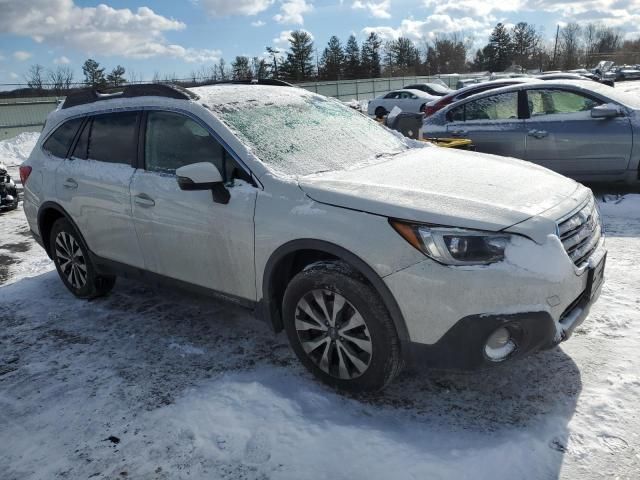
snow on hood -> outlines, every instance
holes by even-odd
[[[579,187],[576,182],[537,165],[516,159],[443,148],[413,149],[389,159],[385,162],[345,171],[339,171],[300,177],[299,184],[303,191],[315,201],[385,216],[432,224],[481,229],[493,231],[504,229],[541,213],[568,198]]]

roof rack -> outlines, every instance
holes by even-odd
[[[198,96],[184,88],[173,84],[135,84],[125,86],[121,88],[113,88],[104,90],[88,89],[67,95],[65,100],[61,108],[64,109],[80,105],[87,104],[99,101],[117,98],[128,98],[144,96],[157,96],[184,100],[197,99]]]
[[[263,85],[274,86],[280,86],[293,87],[295,86],[285,81],[274,79],[253,79],[249,80],[229,80],[215,81],[202,86],[210,85],[225,84]]]

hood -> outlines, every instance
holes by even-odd
[[[516,159],[437,147],[411,149],[379,163],[345,171],[336,171],[300,177],[299,186],[309,197],[318,202],[390,217],[431,224],[496,231],[512,226],[555,206],[569,197],[579,187],[576,182],[542,167]]]

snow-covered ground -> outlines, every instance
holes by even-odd
[[[67,292],[42,249],[31,238],[21,209],[0,216],[0,478],[9,480],[66,478],[205,479],[556,479],[637,478],[640,471],[640,294],[640,195],[628,194],[622,197],[606,194],[600,204],[607,230],[608,262],[605,289],[588,319],[563,346],[487,372],[468,374],[429,372],[403,375],[384,392],[360,396],[342,396],[314,381],[294,358],[283,335],[276,336],[246,310],[168,290],[155,290],[136,282],[119,280],[111,296],[87,302],[75,299]]]

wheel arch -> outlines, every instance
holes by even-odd
[[[57,203],[50,201],[45,202],[39,207],[37,217],[38,228],[44,249],[49,257],[52,257],[50,249],[50,234],[53,224],[60,218],[64,218],[71,223],[78,233],[81,235],[77,225],[63,207]]]
[[[363,276],[379,295],[392,319],[398,335],[401,341],[409,340],[409,334],[401,311],[394,297],[388,287],[374,269],[359,257],[341,246],[326,241],[314,239],[298,239],[283,244],[273,252],[267,262],[263,273],[262,292],[262,315],[272,326],[277,333],[283,329],[282,308],[282,299],[286,288],[291,278],[302,268],[295,268],[296,255],[304,254],[311,261],[306,264],[325,259],[342,260]],[[318,256],[308,255],[312,253]]]

